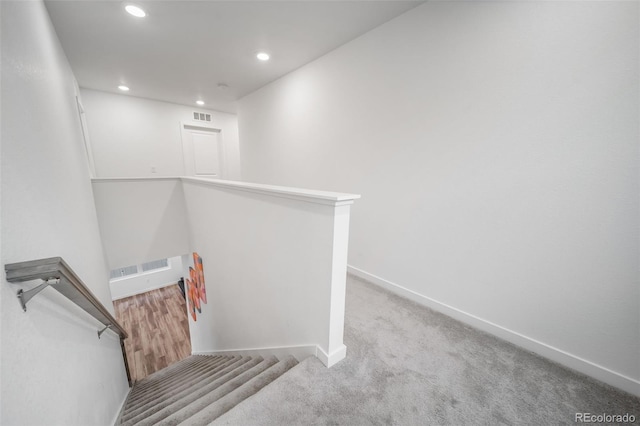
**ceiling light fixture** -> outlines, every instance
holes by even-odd
[[[129,87],[128,87],[124,85],[119,85],[118,88],[120,90],[126,92],[130,90]]]
[[[202,106],[206,103],[205,102],[201,100],[197,100],[196,103],[198,105]]]
[[[141,18],[146,16],[146,12],[141,8],[135,5],[131,4],[127,4],[124,9],[130,14],[136,17],[137,17]]]
[[[260,61],[265,61],[269,60],[270,56],[268,53],[264,52],[261,52],[256,55],[257,59],[262,60]]]

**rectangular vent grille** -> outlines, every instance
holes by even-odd
[[[168,259],[164,258],[159,260],[154,261],[141,264],[143,270],[141,271],[146,272],[150,270],[160,269],[168,267]]]
[[[193,112],[193,114],[194,120],[198,121],[202,121],[211,122],[211,114],[202,113],[198,112]]]
[[[157,270],[169,267],[168,258],[163,258],[165,259],[161,259],[136,265],[129,266],[116,269],[110,271],[110,280],[118,279],[129,276],[138,275],[145,272]]]
[[[110,272],[110,279],[114,279],[126,276],[133,275],[138,273],[137,266],[138,265],[131,265],[133,266],[129,266],[112,270]]]

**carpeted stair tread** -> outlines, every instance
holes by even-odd
[[[210,383],[204,385],[178,400],[171,403],[155,413],[147,417],[140,419],[135,424],[139,426],[153,425],[172,415],[187,406],[192,404],[208,394],[215,391],[229,381],[242,374],[246,371],[251,369],[263,361],[262,357],[253,358],[247,357],[248,361],[238,366],[227,372],[222,376]]]
[[[214,357],[210,357],[195,355],[193,355],[185,359],[177,362],[161,370],[155,372],[136,382],[138,389],[145,389],[147,386],[157,384],[157,382],[161,377],[166,378],[175,374],[180,370],[202,362],[209,362],[213,359],[222,358],[218,356]]]
[[[185,426],[204,426],[209,425],[212,421],[230,410],[241,402],[255,394],[278,378],[287,371],[299,363],[294,357],[290,356],[278,362],[211,404],[187,419],[181,424]]]
[[[168,407],[175,409],[195,398],[189,395],[200,391],[205,388],[214,388],[213,385],[217,386],[234,377],[233,375],[226,376],[234,371],[238,374],[243,370],[237,370],[244,365],[251,362],[251,358],[247,357],[232,357],[212,374],[200,380],[195,380],[177,388],[173,391],[166,393],[166,397],[154,400],[127,413],[123,418],[123,424],[132,425],[140,421],[147,419],[158,412]],[[254,364],[260,362],[260,359],[253,360]],[[162,414],[153,417],[156,418],[163,418]]]
[[[124,417],[128,417],[129,412],[149,403],[165,396],[170,396],[174,390],[181,389],[202,379],[206,379],[232,363],[240,359],[240,357],[231,357],[215,361],[209,365],[201,366],[184,372],[182,378],[176,378],[153,390],[139,396],[135,399],[128,402],[127,409]]]
[[[120,424],[129,407],[135,404],[135,400],[142,391],[141,390],[149,386],[164,382],[165,379],[170,378],[182,371],[186,371],[190,368],[198,363],[206,360],[204,356],[191,356],[153,373],[146,377],[134,383],[126,399],[116,424]],[[217,355],[215,358],[219,358]]]
[[[178,370],[184,367],[195,363],[196,362],[206,361],[205,357],[198,356],[192,355],[169,366],[158,371],[152,373],[136,382],[137,386],[143,387],[146,385],[155,383],[157,378],[162,377],[166,377],[174,373]]]
[[[250,369],[244,372],[228,382],[212,391],[207,393],[197,400],[175,412],[157,424],[163,426],[174,426],[180,424],[227,394],[241,386],[246,382],[258,375],[270,367],[278,362],[277,358],[271,356],[261,362]]]
[[[226,357],[216,357],[215,359],[207,360],[199,360],[180,369],[176,370],[173,374],[156,378],[153,383],[148,383],[144,388],[136,383],[133,391],[134,393],[132,400],[137,400],[142,397],[156,391],[180,380],[184,379],[185,375],[191,374],[194,372],[209,368],[211,366],[224,361]]]
[[[239,357],[231,357],[215,364],[208,369],[194,376],[190,376],[189,380],[185,380],[169,388],[165,389],[161,392],[152,394],[147,398],[128,404],[125,412],[122,418],[127,421],[143,412],[148,413],[151,408],[156,407],[164,402],[185,391],[190,389],[195,390],[202,385],[214,381],[242,363],[247,361]]]
[[[142,394],[138,394],[135,398],[130,399],[127,404],[126,411],[129,411],[133,407],[142,405],[160,396],[164,393],[171,390],[173,388],[179,386],[188,381],[192,378],[193,371],[197,371],[206,376],[208,371],[216,367],[212,365],[209,369],[195,370],[188,370],[183,373],[190,375],[188,377],[176,378],[169,382],[163,383],[162,386],[148,391]]]
[[[219,416],[227,412],[239,403],[252,396],[298,363],[292,356],[279,361],[276,357],[258,358],[235,356],[210,356],[194,355],[151,375],[135,384],[128,397],[118,423],[124,426],[171,425],[202,425],[209,424]]]
[[[159,387],[154,390],[139,396],[135,399],[130,401],[127,406],[127,411],[135,407],[132,406],[141,406],[152,400],[156,399],[160,396],[194,381],[200,379],[209,377],[215,374],[229,365],[241,359],[241,357],[229,357],[217,361],[207,366],[203,369],[199,369],[187,370],[182,373],[183,377],[179,382],[174,380],[170,386]]]
[[[140,395],[164,383],[182,375],[185,371],[189,371],[201,365],[216,361],[218,360],[208,360],[204,357],[198,356],[196,357],[192,356],[186,359],[167,367],[170,371],[161,370],[154,373],[141,380],[136,382],[132,391],[132,398],[136,398]]]

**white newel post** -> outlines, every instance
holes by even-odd
[[[350,209],[353,200],[337,202],[334,209],[334,215],[332,261],[332,268],[330,298],[329,341],[327,346],[328,350],[328,354],[321,354],[320,358],[327,367],[330,367],[346,357],[346,347],[343,342],[345,305],[346,278],[348,247],[349,231]]]

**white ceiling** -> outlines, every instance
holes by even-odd
[[[49,0],[46,5],[57,33],[80,86],[120,94],[116,86],[123,84],[130,87],[129,95],[194,106],[196,98],[204,100],[206,108],[235,113],[235,101],[245,95],[313,60],[423,2],[421,1],[271,1],[134,1],[148,13],[146,18],[136,18],[124,12],[124,3],[120,1],[69,1]],[[261,49],[271,54],[271,61],[259,62],[254,55]],[[219,82],[230,87],[225,90],[218,87]]]

